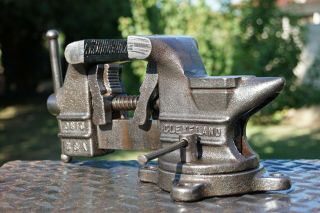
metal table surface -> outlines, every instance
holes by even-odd
[[[140,183],[137,178],[138,165],[136,161],[87,161],[65,164],[58,161],[14,161],[4,164],[0,169],[0,212],[15,212],[19,210],[23,212],[107,212],[231,212],[320,212],[320,160],[266,160],[262,162],[270,172],[280,172],[290,176],[293,184],[290,190],[278,192],[258,193],[227,197],[215,197],[198,202],[188,203],[176,203],[171,200],[169,193],[163,191],[153,184]]]

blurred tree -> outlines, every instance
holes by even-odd
[[[83,39],[89,37],[111,37],[115,38],[120,36],[118,29],[118,19],[121,15],[130,16],[130,5],[128,0],[121,1],[113,0],[68,0],[64,1],[60,0],[53,1],[45,0],[32,0],[26,1],[0,0],[0,47],[2,51],[2,63],[7,86],[6,91],[12,94],[32,94],[40,80],[45,79],[50,79],[49,57],[44,46],[44,35],[47,30],[51,28],[56,28],[65,35],[65,44],[78,39]]]
[[[4,73],[6,80],[7,90],[14,91],[21,93],[26,93],[34,90],[37,83],[37,79],[41,78],[46,74],[42,71],[45,70],[45,59],[46,55],[43,47],[42,46],[42,34],[45,23],[48,19],[48,8],[45,1],[34,1],[36,0],[24,1],[4,0],[0,2],[0,41],[2,53],[2,64],[4,68]]]
[[[245,74],[250,74],[260,76],[282,76],[286,78],[288,85],[283,94],[267,111],[272,112],[285,106],[293,106],[296,94],[295,77],[293,73],[293,69],[297,63],[301,44],[299,36],[300,28],[295,19],[287,14],[282,13],[276,6],[274,1],[252,0],[241,1],[241,4],[235,5],[226,0],[220,0],[221,8],[217,11],[213,11],[205,0],[192,1],[190,0],[181,0],[177,1],[167,0],[131,0],[131,5],[132,17],[124,17],[120,18],[120,29],[124,38],[130,34],[167,34],[180,35],[185,34],[193,36],[197,39],[199,46],[199,50],[208,73],[212,75]],[[142,77],[144,73],[144,65],[140,62],[135,62],[132,67],[135,73]],[[283,30],[283,20],[290,20],[291,27],[288,32]]]
[[[56,28],[63,33],[66,44],[72,41],[91,37],[100,38],[115,38],[120,36],[118,29],[118,19],[120,23],[119,28],[124,38],[130,34],[186,34],[195,37],[198,41],[200,53],[209,74],[214,75],[243,74],[252,74],[260,76],[284,76],[287,81],[287,87],[281,97],[276,99],[269,111],[273,111],[286,106],[297,106],[305,101],[305,97],[312,97],[310,90],[305,90],[295,84],[295,77],[292,71],[297,63],[301,43],[299,37],[300,28],[295,18],[281,12],[275,5],[274,1],[252,0],[245,0],[236,6],[231,4],[228,0],[220,0],[221,8],[217,11],[213,11],[206,0],[128,0],[121,1],[113,0],[69,0],[65,1],[33,0],[26,1],[2,0],[0,4],[0,47],[2,51],[2,63],[7,84],[7,90],[18,94],[33,92],[41,79],[50,79],[49,59],[44,46],[43,36],[47,29]],[[145,69],[143,62],[136,62],[132,64],[133,72],[124,72],[123,76],[129,93],[137,92],[139,86],[136,82],[142,79]],[[283,23],[290,23],[291,28],[283,29]]]
[[[302,45],[301,38],[300,39],[302,28],[297,22],[298,18],[280,11],[276,5],[274,0],[265,1],[261,0],[248,0],[242,2],[242,6],[234,11],[239,13],[240,23],[239,21],[240,32],[235,38],[238,42],[234,43],[236,50],[234,56],[233,70],[235,74],[252,74],[258,76],[283,76],[286,80],[286,86],[280,96],[266,108],[264,110],[265,113],[273,112],[284,107],[293,107],[297,106],[300,91],[296,81],[296,77],[293,72],[293,70],[297,64]]]
[[[149,1],[143,0],[131,0],[131,7],[132,17],[124,17],[120,18],[120,29],[124,38],[131,34],[138,34],[142,35],[155,34],[190,35],[196,38],[198,42],[199,50],[209,74],[230,74],[232,66],[232,57],[234,49],[232,45],[233,36],[237,30],[237,21],[232,13],[224,13],[224,14],[213,12],[204,0],[195,1],[187,0],[174,1],[170,0],[153,0]],[[143,76],[144,70],[141,62],[134,62],[133,69],[138,75]]]
[[[90,38],[119,38],[121,35],[118,29],[118,20],[120,16],[130,16],[130,5],[129,0],[107,0],[109,1],[101,0],[69,0],[67,1],[59,1],[59,3],[51,3],[54,10],[54,15],[53,19],[55,22],[54,24],[62,30],[66,37],[65,38],[66,44],[67,44],[76,40]]]

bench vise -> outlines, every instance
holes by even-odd
[[[170,192],[173,200],[180,201],[196,201],[206,197],[248,193],[258,191],[281,190],[290,188],[290,179],[280,174],[268,174],[260,164],[258,156],[247,143],[246,126],[249,117],[274,99],[281,91],[285,82],[283,78],[276,77],[234,76],[208,76],[199,55],[196,41],[192,37],[182,36],[130,36],[126,39],[91,39],[74,42],[68,45],[65,50],[65,58],[69,64],[63,85],[58,57],[57,32],[52,30],[47,33],[49,40],[55,93],[48,98],[48,110],[56,116],[59,124],[59,136],[62,146],[62,161],[69,162],[72,156],[85,156],[90,157],[106,154],[114,150],[153,150],[151,153],[139,156],[138,160],[141,165],[139,172],[139,181],[154,183],[164,190]],[[140,96],[130,96],[125,93],[121,80],[121,63],[133,60],[146,60],[148,63],[144,80],[140,88]],[[158,157],[158,166],[146,163]],[[132,119],[128,115],[128,111],[135,111]]]

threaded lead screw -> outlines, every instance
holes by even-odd
[[[134,110],[136,108],[139,97],[140,96],[132,96],[121,95],[114,97],[112,100],[112,108],[113,110],[124,111]]]

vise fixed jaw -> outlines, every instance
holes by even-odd
[[[94,156],[104,154],[113,149],[146,150],[155,150],[148,154],[139,156],[138,160],[141,165],[138,178],[143,182],[150,182],[171,193],[172,200],[181,201],[196,201],[206,197],[246,193],[258,191],[281,190],[290,188],[290,179],[281,175],[269,176],[259,163],[258,155],[248,145],[246,135],[246,125],[250,116],[274,99],[284,87],[284,79],[275,77],[235,76],[207,76],[194,39],[190,37],[180,36],[129,36],[128,39],[108,40],[85,40],[72,43],[67,46],[65,56],[69,65],[63,85],[48,99],[48,108],[56,115],[59,122],[59,136],[61,140],[63,156]],[[145,79],[140,88],[140,96],[127,96],[123,90],[120,75],[121,66],[114,63],[134,60],[136,59],[148,60],[148,64]],[[158,158],[158,166],[149,165],[148,161]],[[125,111],[134,110],[134,117],[130,119]]]

